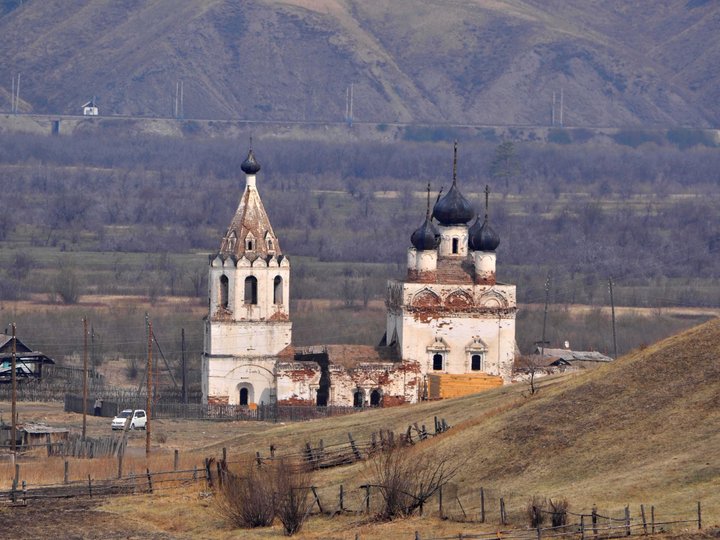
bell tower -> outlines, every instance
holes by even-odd
[[[241,165],[246,181],[245,189],[231,223],[222,239],[219,251],[209,257],[210,263],[208,281],[209,296],[208,303],[209,310],[205,320],[204,347],[202,367],[203,402],[248,405],[274,402],[276,394],[276,356],[291,343],[291,324],[289,316],[290,261],[282,253],[279,241],[273,230],[257,189],[257,176],[260,166],[250,148],[247,158]]]

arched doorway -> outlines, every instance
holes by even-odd
[[[362,389],[358,389],[354,392],[353,399],[353,406],[357,408],[360,408],[364,406],[364,393]]]
[[[237,389],[239,397],[239,401],[237,403],[241,406],[248,406],[255,402],[254,390],[251,384],[247,383],[242,383],[238,385]]]
[[[474,371],[480,371],[482,368],[482,356],[479,354],[473,354],[471,357],[471,370]]]
[[[370,399],[370,405],[374,407],[377,407],[381,405],[382,397],[380,390],[376,389],[375,389],[371,392]]]

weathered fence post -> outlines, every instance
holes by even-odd
[[[418,531],[415,531],[415,540],[421,540],[421,539],[420,535]]]
[[[580,518],[580,528],[581,540],[585,540],[585,530],[584,519],[585,515],[581,515]]]
[[[368,484],[369,485],[361,486],[365,488],[366,492],[366,513],[369,514],[370,510],[370,485]]]
[[[179,451],[180,450],[176,449],[174,451],[174,460],[173,471],[177,471],[179,466]]]
[[[629,506],[625,506],[625,517],[626,535],[629,536],[631,535],[631,528],[630,511]]]
[[[698,528],[699,530],[702,529],[702,520],[701,507],[701,503],[699,500],[697,503]]]
[[[224,464],[227,460],[227,451],[226,447],[223,447],[222,450],[222,461]]]
[[[652,505],[651,508],[651,534],[655,535],[655,514],[654,505]]]
[[[23,480],[22,483],[23,503],[23,504],[27,504],[27,485],[25,480]]]
[[[88,475],[88,481],[89,495],[91,499],[92,497],[92,486],[91,477],[89,473]]]
[[[362,457],[358,448],[350,432],[348,432],[348,436],[353,453],[357,461],[361,461]]]
[[[64,462],[64,478],[63,482],[64,484],[68,484],[69,470],[69,463],[66,459]]]
[[[257,466],[260,467],[262,466],[262,460],[261,455],[259,451],[257,451],[256,454],[256,458]]]
[[[501,524],[503,525],[507,525],[506,520],[505,505],[504,498],[500,497],[500,516]]]
[[[118,467],[117,478],[120,479],[122,478],[123,466],[123,453],[119,453],[118,456]]]
[[[596,539],[597,539],[598,535],[597,520],[598,513],[597,515],[597,507],[593,506],[591,515],[592,523],[593,534]]]
[[[339,508],[340,512],[344,512],[344,493],[343,484],[340,484],[339,493]]]
[[[647,529],[647,524],[645,511],[644,506],[643,504],[640,505],[642,524],[643,522],[643,535],[647,535],[648,530]]]
[[[485,500],[484,489],[482,486],[480,489],[480,521],[481,523],[485,523]]]
[[[153,489],[151,473],[150,474],[149,468],[146,468],[146,471],[148,483],[149,493],[153,494]]]
[[[540,526],[538,524],[537,530],[536,528],[537,540],[541,540],[542,536],[542,530]]]

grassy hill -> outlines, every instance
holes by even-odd
[[[690,512],[695,500],[703,501],[710,516],[720,517],[720,495],[716,489],[720,478],[720,361],[720,318],[625,356],[611,365],[577,375],[543,380],[539,394],[529,397],[527,385],[519,384],[464,398],[367,412],[358,415],[272,428],[266,432],[232,438],[220,444],[237,452],[265,450],[274,443],[280,452],[299,450],[307,441],[316,445],[321,437],[326,445],[347,441],[348,430],[359,440],[367,440],[371,432],[384,428],[401,431],[415,421],[431,426],[433,416],[444,418],[453,426],[449,432],[416,447],[415,451],[439,458],[450,456],[464,464],[455,482],[461,497],[475,497],[480,486],[513,502],[516,509],[526,503],[529,496],[566,497],[575,511],[588,510],[593,504],[616,510],[627,504],[653,504],[668,511],[686,507]],[[323,472],[315,484],[322,486],[352,485],[360,485],[367,475],[367,467],[361,464]]]
[[[346,90],[354,84],[354,117],[359,121],[382,122],[524,123],[549,124],[552,92],[564,91],[564,120],[566,125],[715,125],[720,118],[716,62],[720,41],[714,22],[720,12],[718,4],[700,0],[664,0],[651,3],[613,3],[579,0],[482,2],[315,0],[266,0],[250,3],[225,0],[138,0],[120,3],[107,0],[4,1],[0,6],[0,32],[4,37],[0,60],[6,74],[0,86],[0,109],[10,110],[11,74],[21,73],[21,112],[79,114],[81,105],[95,94],[102,114],[171,116],[177,80],[184,80],[185,117],[265,119],[308,121],[338,121],[344,119]]]

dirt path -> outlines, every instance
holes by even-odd
[[[105,500],[98,498],[74,498],[72,499],[56,499],[45,501],[32,501],[25,506],[0,505],[0,539],[37,538],[90,539],[147,539],[160,540],[182,538],[149,530],[144,524],[129,521],[126,517],[97,509]]]

